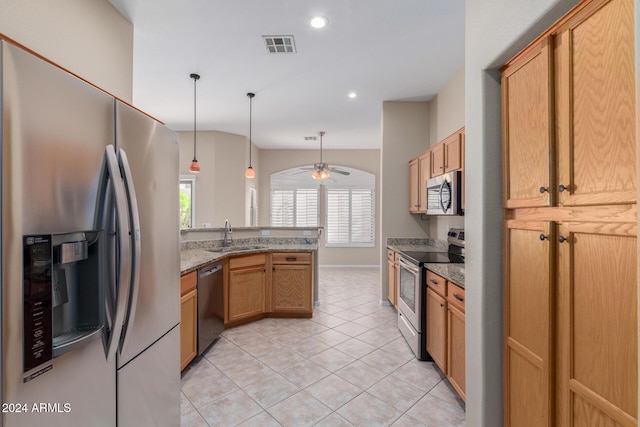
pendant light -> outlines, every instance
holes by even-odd
[[[247,93],[247,97],[249,98],[250,102],[249,126],[249,165],[245,173],[246,178],[255,178],[255,171],[252,167],[251,161],[252,145],[252,136],[251,132],[252,128],[252,100],[255,96],[255,93]]]
[[[196,154],[196,83],[199,78],[200,80],[200,75],[196,74],[197,73],[193,73],[189,75],[194,81],[194,128],[193,135],[194,155],[193,159],[189,167],[189,172],[196,174],[200,172],[200,165],[197,159]]]
[[[328,169],[328,165],[322,162],[322,139],[326,131],[319,131],[318,134],[320,137],[320,162],[314,165],[314,171],[312,177],[317,180],[323,180],[328,179],[330,175]]]

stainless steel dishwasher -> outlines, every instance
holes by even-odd
[[[198,340],[197,351],[198,355],[202,355],[206,350],[220,334],[224,327],[223,277],[223,266],[222,262],[217,262],[206,265],[198,270],[197,298],[198,302],[198,327],[197,325]]]

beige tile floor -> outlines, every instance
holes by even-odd
[[[221,338],[200,359],[196,359],[183,373],[181,395],[181,426],[187,426],[389,426],[465,426],[464,405],[443,375],[432,363],[417,361],[397,329],[397,313],[391,306],[380,306],[380,272],[378,268],[321,268],[319,273],[320,285],[320,306],[316,308],[312,319],[267,319],[224,331]]]

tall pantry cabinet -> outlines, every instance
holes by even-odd
[[[638,418],[637,236],[636,117],[633,0],[594,0],[582,2],[502,69],[503,135],[503,184],[505,213],[504,278],[504,425],[509,426],[636,426]]]

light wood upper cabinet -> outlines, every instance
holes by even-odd
[[[604,204],[633,203],[637,200],[636,159],[636,85],[635,80],[633,0],[615,0],[606,4],[595,12],[587,8],[568,22],[556,38],[557,137],[558,141],[558,186],[563,185],[567,189],[559,193],[559,202],[565,206]]]
[[[558,227],[558,253],[558,286],[559,292],[558,343],[558,425],[575,426],[595,425],[593,420],[599,420],[601,425],[636,426],[638,417],[638,397],[637,260],[637,224],[583,223],[566,223]]]
[[[433,177],[441,175],[444,173],[445,161],[445,153],[444,146],[441,142],[431,148],[431,162],[430,177]]]
[[[311,253],[274,253],[272,256],[272,292],[271,311],[275,312],[292,313],[306,313],[310,314],[312,311],[312,294],[313,292],[312,281]]]
[[[420,176],[419,169],[419,158],[414,158],[409,163],[409,212],[414,213],[418,213],[420,208],[419,199],[419,180]]]
[[[181,371],[185,368],[196,355],[197,351],[197,292],[196,288],[197,282],[197,272],[194,271],[181,277],[181,312],[180,335],[180,349]]]
[[[553,123],[553,86],[551,38],[545,38],[532,47],[528,54],[519,58],[503,70],[502,79],[502,105],[504,205],[508,208],[547,206],[552,203],[550,187],[552,183]]]
[[[420,155],[418,159],[419,163],[419,170],[418,193],[418,201],[419,207],[418,212],[422,213],[426,213],[427,204],[426,197],[426,183],[429,178],[430,168],[430,151],[426,151]]]
[[[432,147],[431,152],[430,173],[430,177],[433,177],[456,170],[462,169],[463,161],[462,157],[463,147],[463,141],[464,127],[450,135],[436,145]]]
[[[533,222],[507,221],[504,249],[505,257],[504,288],[503,296],[504,306],[504,395],[505,399],[504,412],[505,426],[552,426],[554,417],[552,412],[553,380],[551,368],[553,361],[553,348],[552,313],[554,309],[552,287],[552,266],[555,243],[550,222]]]
[[[426,213],[426,182],[429,178],[430,158],[430,151],[425,151],[419,156],[413,159],[409,163],[409,187],[410,199],[409,212],[414,213]]]

